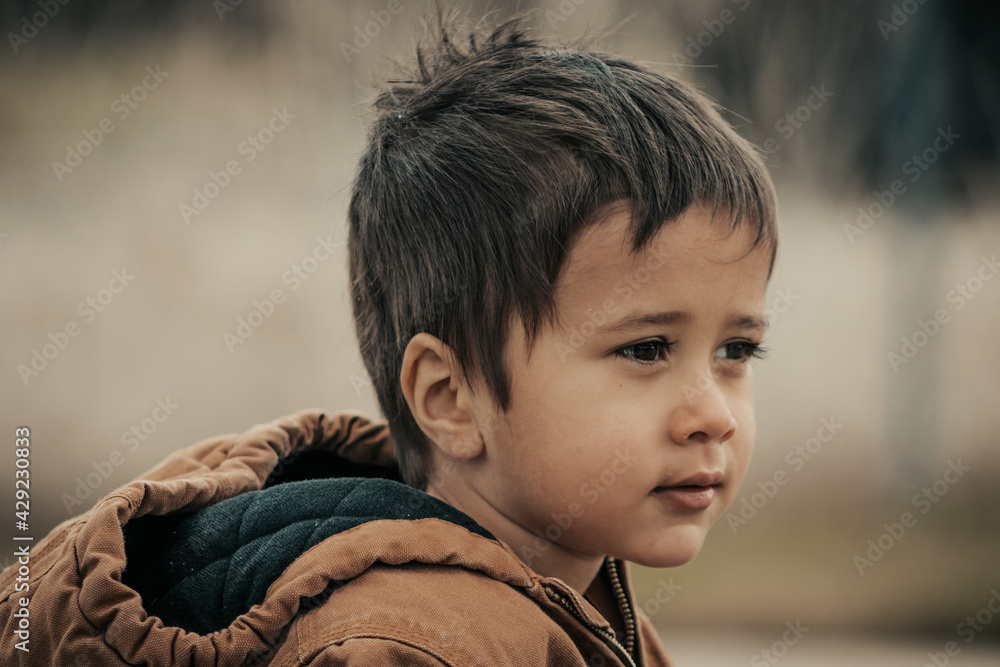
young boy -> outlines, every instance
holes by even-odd
[[[765,292],[777,248],[774,189],[758,156],[692,87],[619,57],[536,42],[515,19],[462,39],[449,21],[440,21],[410,74],[388,83],[375,102],[376,115],[350,203],[349,253],[354,315],[363,357],[387,423],[353,413],[310,410],[178,451],[138,480],[109,494],[87,513],[58,527],[25,558],[30,574],[11,567],[0,579],[4,664],[115,665],[671,665],[652,626],[633,600],[627,562],[656,567],[679,566],[697,556],[708,529],[734,498],[752,454],[755,430],[750,359],[761,354]],[[30,613],[30,652],[15,648],[13,639]]]

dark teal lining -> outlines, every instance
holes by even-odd
[[[127,565],[121,580],[140,593],[147,613],[160,617],[165,624],[201,634],[216,632],[230,625],[234,619],[262,601],[270,584],[302,553],[327,538],[373,520],[438,518],[449,521],[490,539],[495,537],[464,513],[427,494],[390,479],[341,477],[286,482],[254,492],[243,494],[189,514],[139,517],[124,526]]]

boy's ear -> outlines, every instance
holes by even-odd
[[[483,452],[483,442],[477,424],[471,392],[465,383],[461,381],[451,348],[441,340],[425,332],[415,335],[408,343],[403,356],[400,379],[403,392],[412,414],[423,432],[446,454],[455,458],[472,459]]]

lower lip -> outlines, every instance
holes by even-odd
[[[703,510],[708,508],[712,503],[715,493],[715,487],[678,486],[674,487],[662,487],[652,491],[653,495],[668,502],[674,507],[687,510]]]

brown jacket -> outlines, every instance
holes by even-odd
[[[108,494],[86,513],[62,523],[30,550],[27,591],[17,563],[0,574],[0,664],[11,665],[109,666],[114,665],[310,665],[454,665],[630,665],[652,667],[671,665],[648,618],[634,604],[625,561],[606,559],[600,580],[607,588],[595,605],[557,579],[538,576],[507,546],[458,510],[399,482],[387,425],[359,413],[306,410],[234,435],[211,438],[174,453],[138,479]],[[627,632],[617,640],[606,617]],[[26,652],[14,646],[27,637]],[[600,601],[618,599],[617,609]],[[622,584],[617,597],[612,581]],[[200,623],[213,631],[197,632]]]

